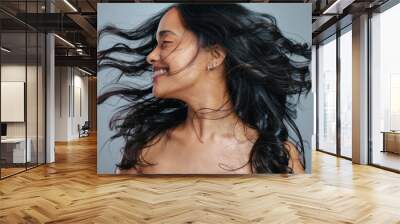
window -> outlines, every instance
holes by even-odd
[[[336,90],[336,76],[337,78],[336,69],[336,36],[334,35],[323,43],[319,45],[318,52],[318,103],[317,101],[318,107],[318,149],[321,150],[332,153],[336,153]]]
[[[400,94],[400,64],[398,60],[398,52],[400,52],[400,34],[397,29],[400,18],[400,4],[399,4],[381,13],[373,15],[371,19],[371,54],[371,81],[370,118],[371,122],[370,129],[372,145],[371,158],[373,164],[400,171],[400,102],[399,98]]]
[[[341,31],[340,42],[340,145],[340,155],[345,157],[352,158],[352,34],[351,25]]]

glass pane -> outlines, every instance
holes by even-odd
[[[352,156],[352,33],[350,29],[349,31],[340,36],[340,70],[341,68],[340,77],[340,109],[341,131],[341,145],[340,149],[343,156],[351,158]]]
[[[400,52],[400,45],[398,41],[400,38],[400,33],[392,27],[397,27],[400,20],[400,3],[392,8],[380,14],[374,15],[372,22],[372,75],[371,85],[372,91],[371,107],[372,109],[371,114],[372,126],[371,124],[372,142],[372,163],[398,170],[400,170],[400,107],[399,103],[400,87],[400,64],[398,61],[398,52]]]
[[[38,102],[38,86],[37,88],[38,80],[38,66],[37,68],[38,60],[38,36],[36,30],[28,29],[27,34],[27,89],[26,101],[27,105],[27,143],[28,145],[27,150],[31,150],[30,156],[31,156],[30,160],[27,164],[28,169],[29,168],[37,166],[38,154],[37,131],[38,133],[38,110],[37,106]],[[39,10],[37,1],[31,1],[27,2],[27,6],[26,10],[28,18],[33,24],[37,23],[38,17],[36,16],[32,16],[32,14],[36,14]]]
[[[26,128],[25,111],[26,77],[26,32],[17,32],[7,33],[3,32],[1,35],[1,46],[2,44],[1,57],[1,121],[3,125],[4,133],[1,142],[1,154],[2,178],[21,171],[25,170],[26,162],[30,160],[30,150],[26,151]]]
[[[336,153],[336,40],[334,35],[332,38],[325,43],[319,46],[318,51],[318,89],[319,87],[318,96],[318,114],[319,118],[318,127],[318,146],[320,150],[322,150],[333,153]]]
[[[38,84],[38,145],[38,163],[41,164],[45,163],[45,56],[46,58],[45,49],[45,35],[39,32],[38,39],[38,78],[37,76]]]
[[[30,156],[31,157],[27,164],[28,168],[32,167],[37,165],[37,156],[38,158],[37,149],[37,134],[38,130],[37,119],[37,97],[37,76],[38,70],[37,66],[38,60],[37,53],[38,38],[36,32],[31,32],[27,34],[28,42],[27,69],[27,93],[26,97],[27,109],[27,141],[28,145],[27,149],[31,151]]]
[[[0,146],[0,158],[1,178],[7,176],[34,166],[45,161],[45,145],[44,141],[45,125],[45,77],[44,73],[45,57],[45,35],[39,33],[31,27],[27,27],[24,23],[0,12],[1,19],[8,21],[5,23],[1,23],[1,67],[1,84],[2,90],[1,105],[0,109],[2,114],[2,142]],[[33,14],[45,12],[45,0],[35,1],[0,1],[0,7],[10,12],[22,20],[34,20],[39,18]],[[29,21],[34,24],[39,21]]]

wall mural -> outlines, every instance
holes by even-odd
[[[313,97],[310,71],[311,53],[311,4],[268,4],[264,3],[218,4],[103,3],[98,6],[98,174],[241,174],[270,173],[292,174],[311,173],[311,141],[313,133]]]

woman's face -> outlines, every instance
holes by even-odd
[[[207,71],[207,67],[210,55],[204,49],[199,47],[197,37],[190,31],[185,28],[179,16],[179,11],[175,8],[171,8],[162,18],[159,24],[156,36],[158,44],[154,50],[147,56],[147,60],[153,67],[153,95],[162,98],[170,98],[183,99],[188,90],[194,87],[202,78],[202,74]]]

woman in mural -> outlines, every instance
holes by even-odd
[[[99,41],[105,36],[114,36],[126,40],[98,52],[98,70],[113,68],[120,72],[120,77],[143,77],[152,74],[152,82],[146,85],[131,87],[112,86],[97,99],[100,104],[114,96],[123,98],[128,102],[116,112],[110,122],[110,126],[116,133],[111,139],[122,137],[125,141],[120,162],[117,166],[116,173],[152,174],[240,174],[263,173],[303,173],[305,165],[303,140],[295,122],[297,101],[289,101],[288,97],[299,96],[310,91],[311,85],[309,70],[311,51],[307,44],[298,43],[285,37],[278,28],[274,17],[249,10],[238,4],[176,4],[167,8],[132,30],[124,30],[114,26],[107,26],[99,32]],[[291,128],[295,136],[288,136]],[[124,59],[119,55],[125,55]]]

